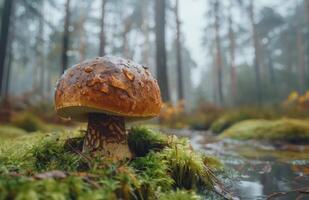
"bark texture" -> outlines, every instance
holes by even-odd
[[[166,20],[165,21],[166,12],[166,4],[165,0],[156,0],[155,3],[155,24],[156,46],[156,55],[157,75],[157,79],[161,90],[162,98],[164,102],[168,102],[170,99],[168,83],[167,71],[166,54],[165,30],[165,26]]]
[[[216,0],[214,5],[215,19],[215,25],[214,23],[215,31],[215,35],[216,53],[216,62],[217,80],[218,89],[219,101],[220,105],[223,105],[224,103],[223,90],[223,82],[222,63],[221,45],[220,30],[220,18],[219,14],[220,8],[220,4],[219,0]]]
[[[4,3],[3,12],[1,17],[0,40],[0,95],[2,94],[3,84],[3,77],[6,59],[7,55],[7,50],[8,40],[9,34],[8,36],[10,25],[10,20],[12,8],[13,0],[5,0]]]
[[[182,54],[181,37],[180,39],[181,35],[180,25],[181,25],[179,17],[179,0],[176,0],[175,12],[176,20],[176,42],[177,60],[177,64],[178,82],[178,100],[183,100],[184,98],[183,80],[182,65]]]
[[[61,74],[63,74],[67,67],[68,63],[68,58],[67,53],[69,46],[69,35],[70,11],[70,0],[68,0],[66,1],[65,10],[64,27],[63,39],[62,46],[62,65]]]
[[[105,44],[106,46],[105,37],[105,20],[106,10],[106,6],[107,0],[102,0],[101,11],[101,18],[100,22],[101,27],[100,32],[100,41],[99,52],[99,56],[104,56],[105,54]]]
[[[255,15],[254,1],[252,0],[251,1],[249,7],[249,15],[250,21],[252,28],[253,45],[254,49],[254,64],[256,83],[256,89],[257,101],[260,106],[262,102],[261,79],[260,70],[260,63],[259,46],[259,42],[256,28]]]

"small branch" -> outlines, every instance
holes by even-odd
[[[295,189],[290,191],[282,192],[276,192],[269,195],[268,194],[267,200],[271,200],[272,199],[283,196],[293,193],[298,193],[299,196],[303,194],[309,194],[309,187],[303,187],[301,188]]]

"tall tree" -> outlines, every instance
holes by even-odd
[[[129,40],[129,34],[132,28],[133,21],[132,16],[133,15],[130,15],[124,19],[124,29],[122,33],[122,38],[123,42],[122,51],[123,57],[124,55],[127,59],[128,58],[132,59],[132,55],[130,51]]]
[[[165,21],[166,13],[166,1],[164,0],[156,0],[155,3],[155,24],[156,46],[156,57],[157,73],[157,77],[159,85],[161,90],[163,101],[170,101],[169,89],[168,84],[167,71],[166,54],[165,29],[166,19]]]
[[[254,0],[250,0],[249,9],[249,17],[251,25],[252,33],[253,44],[254,50],[254,67],[255,71],[256,87],[256,95],[257,101],[259,105],[262,103],[262,95],[261,86],[260,67],[259,46],[259,42],[256,28],[255,15],[255,13]]]
[[[39,4],[40,9],[38,17],[38,30],[36,40],[36,64],[39,69],[40,73],[38,73],[38,83],[39,81],[38,87],[41,97],[42,101],[44,99],[45,95],[45,55],[44,50],[45,52],[44,43],[44,19],[45,19],[43,14],[44,12],[44,1],[41,1]]]
[[[6,67],[6,72],[3,79],[4,83],[4,102],[7,103],[8,103],[9,97],[10,79],[12,63],[14,58],[13,51],[13,42],[15,38],[15,17],[16,19],[15,12],[14,12],[11,13],[10,21],[11,27],[10,25],[9,31],[8,44],[7,51],[8,57],[6,60],[5,69]],[[13,1],[12,10],[15,10],[16,1]]]
[[[105,54],[105,48],[106,44],[105,39],[105,21],[106,9],[106,5],[108,0],[102,0],[101,5],[101,15],[100,24],[101,22],[100,27],[101,25],[100,34],[100,41],[99,52],[99,56],[104,56]]]
[[[228,32],[229,38],[229,45],[230,63],[230,70],[231,90],[232,100],[235,105],[237,93],[237,75],[235,63],[235,34],[233,26],[234,26],[234,23],[232,15],[232,2],[230,2],[229,13],[228,20],[229,34]]]
[[[305,11],[306,13],[308,27],[309,29],[309,0],[304,0]]]
[[[63,34],[62,49],[62,62],[61,75],[66,70],[68,63],[68,58],[67,53],[69,46],[69,35],[70,17],[70,0],[66,0],[65,9],[64,26]]]
[[[12,8],[13,0],[5,0],[4,3],[3,11],[1,20],[0,45],[0,95],[2,95],[3,83],[3,76],[7,54],[8,36],[10,25],[10,19],[12,12]]]
[[[215,19],[214,23],[215,33],[215,39],[216,53],[215,58],[216,56],[216,65],[217,77],[217,81],[219,100],[219,102],[222,106],[224,102],[223,91],[223,82],[222,63],[221,45],[220,30],[220,4],[219,0],[215,0],[214,5],[214,14]]]
[[[298,26],[296,31],[297,37],[297,43],[298,61],[298,65],[299,83],[299,92],[302,93],[305,91],[305,58],[303,42],[303,38],[302,33],[299,26]]]
[[[307,28],[308,31],[307,32],[308,36],[309,34],[309,0],[304,0],[306,16]],[[309,41],[307,41],[307,48],[306,46],[307,50],[306,49],[307,54],[306,52],[307,58],[307,75],[308,73],[307,78],[309,84],[309,77],[308,79],[309,71],[309,55],[308,57],[309,53]]]
[[[147,1],[149,0],[146,0],[142,1],[142,9],[141,13],[143,21],[142,22],[141,29],[144,36],[144,41],[142,47],[142,61],[146,66],[150,66],[151,50],[150,32],[149,21],[150,21],[149,16],[149,6],[151,2]]]
[[[179,16],[179,0],[176,0],[175,9],[176,30],[176,51],[177,63],[178,85],[177,83],[178,89],[178,98],[179,100],[183,100],[184,98],[183,77],[182,68],[182,54],[181,37],[181,33],[180,26],[181,24]]]

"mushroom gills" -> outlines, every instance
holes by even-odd
[[[125,128],[125,120],[123,117],[108,115],[101,113],[92,113],[88,115],[88,126],[86,135],[83,146],[83,152],[102,156],[106,157],[115,161],[121,160],[128,159],[132,158],[132,155],[128,146],[127,134]]]

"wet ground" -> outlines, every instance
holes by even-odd
[[[249,200],[264,199],[276,199],[280,200],[291,199],[291,200],[298,199],[309,200],[309,145],[305,145],[269,144],[253,141],[242,142],[233,140],[218,140],[214,135],[209,132],[183,130],[179,131],[169,130],[167,132],[180,136],[190,137],[193,148],[218,157],[224,163],[226,167],[232,170],[233,177],[236,181],[231,184],[230,190],[241,199]]]

